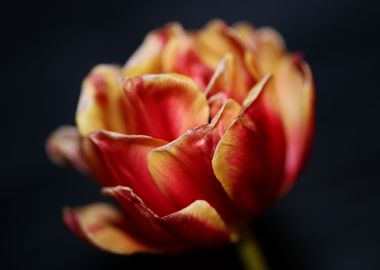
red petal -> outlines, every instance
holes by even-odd
[[[167,142],[146,136],[138,135],[126,135],[104,131],[100,131],[91,135],[90,139],[97,151],[98,157],[105,168],[108,172],[104,181],[104,186],[115,186],[119,185],[131,187],[145,202],[148,206],[160,215],[168,214],[174,211],[175,209],[160,191],[152,180],[147,167],[147,154],[154,149],[165,144]]]
[[[125,187],[105,188],[106,193],[116,198],[122,206],[126,213],[127,218],[133,222],[139,234],[150,242],[169,252],[185,250],[194,247],[209,246],[213,246],[227,243],[234,239],[234,235],[226,226],[224,222],[214,208],[204,201],[198,201],[194,202],[183,209],[161,218],[148,208],[141,199],[134,194],[133,191]]]
[[[126,230],[128,222],[122,214],[112,206],[98,203],[79,208],[72,209],[66,208],[63,213],[63,217],[66,224],[71,231],[79,237],[99,248],[110,252],[122,254],[131,254],[141,252],[157,252],[154,248],[150,247],[131,236],[127,229]]]
[[[185,75],[192,78],[199,86],[201,90],[204,90],[211,77],[213,72],[212,68],[205,64],[199,56],[194,47],[194,45],[190,35],[183,34],[172,37],[165,48],[162,55],[163,73],[176,73],[180,74]]]
[[[205,125],[198,128],[187,131],[184,135],[169,144],[151,151],[148,156],[148,167],[154,180],[161,190],[176,203],[179,208],[183,208],[196,200],[207,200],[222,216],[225,220],[229,220],[233,215],[230,201],[224,191],[214,174],[211,165],[211,160],[216,146],[229,124],[237,115],[240,110],[240,106],[234,101],[229,101],[214,119],[210,125]]]
[[[180,241],[191,247],[208,247],[217,246],[236,241],[237,237],[236,233],[229,230],[221,217],[215,209],[207,202],[203,200],[198,200],[179,211],[162,218],[162,219],[169,231],[173,232]]]
[[[170,232],[165,230],[165,228],[159,223],[160,217],[146,205],[141,198],[137,195],[128,187],[116,186],[117,187],[104,188],[102,193],[114,197],[119,202],[123,209],[125,216],[130,223],[130,230],[136,237],[144,242],[150,243],[153,246],[160,247],[165,250],[177,248],[182,244],[177,242],[174,235]]]
[[[82,135],[86,135],[94,131],[104,129],[117,132],[125,133],[134,131],[134,119],[130,119],[129,115],[124,113],[126,104],[123,103],[123,94],[122,87],[120,82],[121,78],[121,73],[118,67],[110,65],[97,65],[83,81],[81,93],[76,114],[76,122],[79,130]]]
[[[135,115],[140,120],[137,122],[138,134],[143,134],[169,141],[177,138],[187,130],[191,128],[199,126],[208,122],[209,111],[205,95],[200,91],[198,87],[190,78],[179,75],[171,74],[162,74],[158,75],[148,75],[127,79],[124,84],[126,94],[133,107]]]
[[[212,162],[213,168],[216,176],[230,197],[239,207],[247,212],[254,214],[258,214],[274,198],[277,193],[282,180],[285,158],[285,140],[281,121],[267,103],[260,93],[261,91],[265,91],[268,86],[268,79],[264,78],[250,93],[244,103],[245,105],[239,117],[230,126],[220,141],[215,152]]]

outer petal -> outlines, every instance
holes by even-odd
[[[105,192],[117,199],[125,211],[127,215],[138,229],[140,234],[151,242],[156,244],[168,252],[179,251],[189,249],[193,247],[214,246],[227,243],[237,237],[229,230],[224,222],[214,208],[204,201],[196,201],[184,208],[167,216],[159,217],[145,205],[143,201],[134,194],[133,191],[125,187],[106,188]]]
[[[97,130],[105,129],[117,132],[125,133],[133,131],[133,119],[130,118],[129,114],[124,114],[125,109],[125,105],[123,102],[123,93],[120,81],[121,75],[120,70],[118,67],[110,65],[97,65],[85,79],[82,85],[82,89],[76,114],[76,122],[79,130],[82,135],[86,135]]]
[[[138,252],[155,252],[155,249],[144,244],[132,237],[126,230],[128,222],[122,214],[112,206],[98,203],[79,208],[73,209],[68,208],[64,210],[63,217],[66,224],[73,233],[95,246],[101,249],[115,253],[124,254],[132,254]]]
[[[167,43],[171,36],[180,35],[183,31],[182,26],[177,23],[171,23],[160,29],[152,32],[147,35],[142,44],[136,51],[128,60],[123,68],[123,75],[129,77],[142,75],[147,74],[153,74],[162,72],[162,53]]]
[[[240,208],[249,213],[253,214],[257,214],[273,200],[277,193],[281,183],[285,159],[285,140],[281,121],[265,100],[260,92],[267,89],[269,81],[266,77],[251,91],[239,116],[230,126],[220,141],[215,152],[212,162],[212,165],[216,176],[230,197]]]
[[[148,243],[152,246],[160,247],[163,250],[169,251],[179,249],[181,245],[170,231],[167,231],[160,223],[160,217],[153,211],[145,205],[144,201],[129,188],[127,187],[117,186],[102,189],[104,194],[114,197],[120,204],[124,210],[124,214],[129,223],[129,229],[136,238]]]
[[[219,246],[237,240],[237,234],[229,230],[221,217],[215,209],[207,202],[203,200],[198,200],[179,211],[162,218],[166,228],[170,231],[174,233],[179,241],[186,243],[187,246],[192,247],[206,247]]]
[[[83,173],[88,173],[89,169],[87,162],[83,154],[81,146],[82,140],[78,131],[77,128],[70,126],[61,126],[51,134],[46,144],[46,149],[49,156],[52,161],[59,165],[68,165],[72,166],[76,168]]]
[[[107,177],[103,182],[103,186],[114,186],[121,185],[131,187],[145,202],[153,210],[160,215],[168,214],[176,210],[169,202],[165,196],[159,190],[149,174],[147,166],[147,154],[154,149],[165,144],[166,142],[158,139],[154,139],[148,136],[136,135],[126,135],[104,131],[100,131],[90,135],[90,140],[96,149],[99,158],[102,164],[108,172]]]
[[[179,208],[183,208],[196,200],[206,200],[218,211],[227,222],[234,216],[233,209],[230,201],[214,174],[211,165],[211,161],[216,145],[231,122],[240,110],[240,106],[234,101],[229,101],[215,117],[210,125],[205,125],[188,131],[182,136],[176,140],[162,147],[151,151],[148,156],[148,167],[154,180],[158,186]]]
[[[307,63],[302,61],[299,55],[285,57],[279,64],[274,75],[275,97],[277,101],[279,112],[283,121],[285,128],[288,146],[287,151],[285,178],[285,182],[282,188],[282,192],[286,192],[296,179],[305,161],[309,151],[314,131],[314,86],[311,71]]]
[[[133,107],[134,113],[139,120],[137,123],[138,134],[143,134],[169,141],[177,138],[187,130],[194,127],[199,126],[208,122],[209,111],[205,95],[200,91],[198,87],[190,78],[179,75],[171,74],[162,74],[158,75],[148,75],[127,79],[124,84],[125,92]]]

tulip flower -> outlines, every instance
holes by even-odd
[[[300,54],[289,53],[280,34],[272,28],[256,28],[246,23],[239,23],[229,27],[223,21],[212,21],[199,31],[186,31],[177,23],[169,24],[148,34],[142,44],[123,66],[103,64],[94,67],[84,80],[76,115],[76,127],[66,126],[60,128],[51,135],[47,143],[48,154],[55,163],[69,165],[94,178],[101,187],[103,194],[113,197],[120,205],[120,209],[102,202],[77,208],[66,208],[63,213],[64,221],[73,233],[98,248],[120,254],[132,254],[138,252],[169,253],[222,245],[238,241],[241,236],[239,228],[261,214],[277,199],[284,195],[295,182],[307,159],[314,131],[314,89],[311,70]]]

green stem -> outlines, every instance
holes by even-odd
[[[257,242],[255,238],[252,234],[249,228],[244,228],[241,232],[241,238],[237,245],[238,254],[240,255],[241,262],[246,270],[268,270],[264,257]]]

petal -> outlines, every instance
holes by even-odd
[[[260,68],[263,75],[271,73],[276,67],[279,61],[286,51],[285,43],[282,37],[277,30],[270,27],[261,27],[255,32],[258,36],[259,41],[258,56]]]
[[[261,92],[267,90],[270,80],[266,77],[251,91],[238,118],[231,124],[220,141],[217,147],[212,161],[212,165],[216,176],[229,196],[233,200],[235,204],[248,213],[256,215],[260,213],[277,194],[283,175],[283,171],[285,159],[285,140],[281,121],[265,100]]]
[[[226,101],[224,105],[214,117],[211,122],[209,126],[214,134],[218,134],[217,138],[215,139],[219,141],[229,126],[235,119],[241,111],[242,107],[235,101],[230,99]],[[213,146],[216,147],[216,145]]]
[[[160,217],[146,205],[143,200],[128,187],[118,186],[114,187],[105,188],[102,190],[104,194],[115,198],[120,204],[124,211],[124,215],[130,224],[130,229],[137,238],[144,242],[150,243],[151,246],[160,247],[161,249],[166,251],[176,249],[181,245],[170,231],[167,231],[160,223]]]
[[[119,68],[111,65],[97,65],[85,79],[82,85],[82,89],[76,114],[76,122],[79,130],[82,135],[86,135],[97,130],[105,129],[117,132],[126,133],[133,130],[133,119],[130,119],[129,115],[124,113],[125,105],[123,102],[123,93],[120,81],[121,75]]]
[[[213,120],[211,124],[202,126],[188,131],[182,136],[176,140],[162,147],[151,151],[148,156],[148,167],[154,180],[159,188],[181,209],[196,200],[207,200],[222,216],[226,220],[230,220],[234,215],[231,203],[217,179],[216,179],[211,166],[211,160],[215,147],[230,123],[240,110],[240,106],[236,102],[231,100],[227,103]]]
[[[153,74],[162,72],[162,65],[161,63],[162,53],[170,37],[178,35],[183,32],[182,26],[177,23],[171,23],[160,29],[156,30],[148,34],[145,38],[142,44],[129,59],[126,63],[123,68],[123,75],[129,77],[137,76],[145,74]]]
[[[87,173],[89,170],[87,162],[84,156],[82,151],[81,144],[82,140],[78,131],[77,128],[70,126],[61,126],[52,133],[49,137],[46,144],[46,150],[51,160],[55,163],[59,165],[68,165],[72,166],[76,168],[83,173]]]
[[[251,50],[252,51],[247,52],[246,59],[246,63],[256,79],[259,74],[259,77],[272,73],[279,61],[286,51],[285,43],[281,35],[275,29],[268,27],[255,28],[248,23],[241,22],[234,25],[233,27],[240,37]]]
[[[140,234],[145,236],[150,242],[155,243],[167,252],[182,251],[194,247],[215,246],[228,243],[236,239],[236,235],[231,232],[214,208],[204,201],[196,201],[182,209],[169,215],[162,217],[158,216],[145,205],[143,201],[128,188],[124,187],[115,187],[105,189],[106,193],[116,198],[122,206],[126,213],[126,217],[132,217],[131,221],[134,222]]]
[[[258,45],[257,42],[257,37],[255,31],[256,30],[254,26],[248,22],[242,21],[235,23],[232,27],[243,41],[248,47],[254,50],[256,50]]]
[[[237,239],[237,234],[229,230],[221,217],[215,209],[207,202],[203,200],[198,200],[179,211],[162,218],[162,219],[169,231],[173,232],[180,241],[191,247],[209,247],[222,245],[231,242],[235,242]]]
[[[208,99],[208,103],[210,110],[210,119],[214,118],[215,116],[227,101],[228,99],[226,95],[222,92],[220,92],[212,96]]]
[[[225,58],[225,76],[227,84],[223,90],[227,93],[228,96],[240,102],[242,102],[246,94],[255,82],[254,78],[250,74],[246,67],[244,58],[245,50],[244,44],[240,40],[237,34],[233,29],[227,27],[223,21],[212,21],[195,36],[195,41],[197,50],[202,59],[212,67],[216,68],[222,59]]]
[[[108,171],[107,178],[103,180],[105,186],[115,186],[120,185],[130,187],[143,199],[148,206],[160,215],[168,214],[174,211],[174,208],[160,191],[152,180],[147,167],[147,154],[152,150],[165,144],[166,142],[161,140],[152,138],[147,136],[137,135],[126,135],[104,131],[100,131],[90,135],[90,139],[97,152],[102,165]]]
[[[127,221],[123,215],[111,205],[99,203],[73,209],[68,208],[64,209],[63,216],[65,222],[68,227],[74,234],[100,249],[119,254],[131,254],[141,252],[156,252],[153,248],[146,245],[137,240],[127,232]]]
[[[232,54],[226,54],[220,62],[218,66],[217,66],[213,75],[209,82],[205,92],[209,96],[213,95],[219,92],[223,92],[228,96],[233,98],[234,88],[237,92],[239,88],[235,89],[234,80],[234,60]],[[231,95],[232,92],[232,97]]]
[[[189,78],[184,76],[173,74],[162,74],[158,75],[148,75],[127,79],[124,84],[125,92],[133,107],[135,115],[139,120],[137,123],[138,134],[143,134],[169,141],[177,138],[187,130],[191,128],[199,126],[208,122],[209,110],[205,95],[201,92],[196,84]]]
[[[207,24],[204,28],[199,31],[194,35],[194,39],[195,45],[201,57],[206,63],[212,67],[216,67],[222,59],[226,54],[231,54],[235,57],[239,58],[244,54],[244,49],[240,43],[236,38],[231,30],[223,21],[219,20],[213,20]]]
[[[189,35],[182,34],[184,35],[180,35],[172,37],[163,51],[162,56],[162,64],[164,73],[176,73],[181,74],[187,76],[191,78],[197,83],[201,90],[204,90],[211,77],[213,73],[212,68],[207,65],[200,57],[196,51],[192,40]]]
[[[313,135],[314,125],[314,85],[311,71],[307,63],[302,60],[299,55],[284,57],[280,63],[279,63],[274,75],[275,98],[276,98],[280,115],[284,124],[288,147],[287,152],[285,178],[285,182],[282,189],[282,193],[286,192],[296,179],[300,172],[306,159],[310,148]]]

